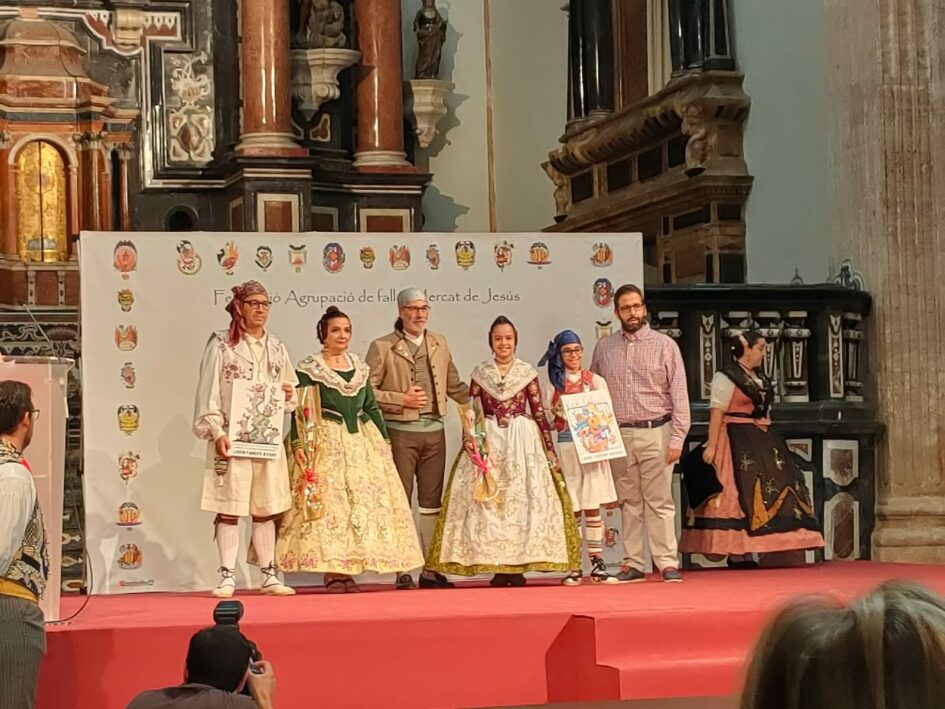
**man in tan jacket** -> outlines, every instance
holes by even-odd
[[[403,482],[408,499],[412,501],[415,478],[418,494],[419,528],[424,554],[428,555],[441,505],[446,457],[444,423],[448,398],[463,404],[468,403],[469,387],[460,379],[444,337],[426,330],[430,310],[424,290],[409,288],[398,293],[399,315],[394,332],[372,341],[365,359],[371,370],[371,383],[388,428],[394,461]],[[447,588],[452,586],[443,575],[423,569],[419,582],[421,588]],[[410,574],[398,574],[396,589],[407,589],[415,587]]]

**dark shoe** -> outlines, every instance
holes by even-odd
[[[620,571],[615,576],[615,577],[619,583],[637,583],[646,581],[646,576],[642,571],[632,567],[624,565],[625,566],[621,566]]]
[[[730,557],[726,562],[727,567],[733,569],[759,569],[759,562],[752,560],[732,560]]]
[[[508,574],[507,577],[507,585],[511,587],[524,587],[526,584],[526,579],[524,574]]]
[[[490,586],[495,587],[504,587],[509,585],[509,574],[496,573],[490,581]]]
[[[429,572],[422,572],[419,578],[419,587],[422,589],[433,589],[454,588],[456,585],[451,582],[442,574],[434,572],[431,577],[426,575]]]
[[[617,584],[621,582],[617,577],[609,573],[602,557],[592,557],[592,570],[590,574],[592,582],[599,584]]]
[[[678,569],[671,567],[661,570],[662,581],[667,582],[682,582],[682,576]]]
[[[581,585],[583,577],[583,573],[580,571],[573,571],[562,579],[562,585],[569,586],[577,586]]]
[[[416,585],[411,575],[406,573],[398,575],[394,586],[396,590],[408,590],[416,588]]]

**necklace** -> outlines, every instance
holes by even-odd
[[[343,352],[338,354],[331,353],[323,349],[322,354],[325,360],[331,367],[338,366],[347,366],[349,363],[347,358],[347,354]]]

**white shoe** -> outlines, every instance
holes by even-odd
[[[261,569],[264,575],[264,581],[260,589],[260,593],[264,595],[285,596],[295,595],[296,591],[279,580],[274,565],[269,566]]]
[[[212,595],[218,598],[230,598],[234,595],[235,589],[235,576],[233,571],[224,567],[220,567],[219,571],[221,578],[217,587],[212,591]]]
[[[573,571],[565,577],[562,581],[562,585],[569,586],[578,586],[582,584],[583,576],[582,571]]]

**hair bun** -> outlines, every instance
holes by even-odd
[[[337,306],[331,305],[333,306],[329,306],[325,312],[325,316],[331,316],[336,314],[340,312],[339,308]]]

